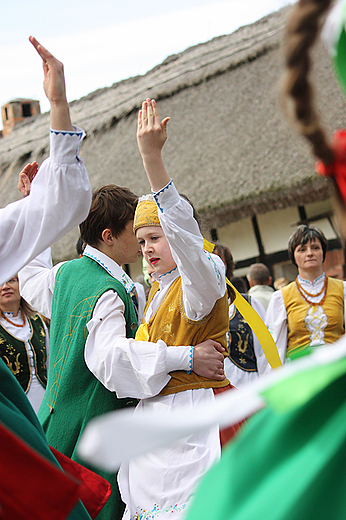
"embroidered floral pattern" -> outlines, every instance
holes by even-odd
[[[326,273],[322,273],[319,277],[314,280],[313,282],[306,280],[298,275],[298,278],[300,282],[302,282],[306,283],[311,286],[313,286],[323,278],[324,278],[325,274]]]
[[[218,285],[220,285],[220,273],[217,267],[215,262],[211,256],[209,252],[204,249],[205,254],[206,252],[207,257],[213,264],[214,269],[218,280]]]
[[[137,511],[135,515],[133,515],[132,520],[151,520],[157,518],[161,515],[166,513],[171,514],[175,512],[180,512],[186,509],[186,504],[179,506],[176,504],[162,509],[161,510],[157,504],[154,504],[153,510],[149,511],[141,509]]]
[[[322,306],[314,305],[310,307],[308,312],[305,318],[305,322],[306,326],[310,333],[310,346],[323,344],[324,342],[324,331],[327,325],[327,317]]]

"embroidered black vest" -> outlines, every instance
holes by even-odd
[[[5,327],[0,324],[0,356],[17,379],[25,392],[29,389],[32,377],[29,352],[26,343],[9,333]],[[33,352],[33,359],[36,376],[45,389],[47,382],[45,332],[42,319],[36,314],[30,318],[26,317],[28,319],[31,331],[29,343]]]
[[[253,335],[252,330],[237,309],[234,306],[234,311],[229,321],[229,333],[230,337],[229,352],[229,358],[237,367],[245,371],[250,372],[257,371],[257,363],[254,348]],[[245,294],[241,295],[251,304],[251,297]]]

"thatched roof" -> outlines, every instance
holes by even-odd
[[[248,216],[294,205],[303,204],[328,197],[328,184],[316,176],[309,148],[288,126],[282,115],[279,103],[279,83],[282,72],[282,49],[283,31],[289,7],[231,34],[219,37],[170,57],[146,74],[116,83],[111,87],[99,90],[71,104],[72,120],[87,131],[87,138],[83,144],[81,154],[87,167],[93,187],[109,183],[127,186],[139,195],[148,191],[149,187],[140,159],[135,138],[137,113],[143,99],[150,97],[157,99],[161,116],[172,116],[168,128],[169,138],[164,150],[165,163],[179,190],[189,196],[203,215],[207,228],[217,228]],[[48,114],[43,114],[15,129],[9,137],[0,140],[0,206],[17,198],[16,189],[18,171],[29,160],[41,160],[48,155]],[[319,46],[316,51],[315,83],[317,87],[317,101],[325,126],[331,131],[343,124],[345,113],[345,101],[333,76],[329,58],[323,47]],[[56,258],[73,256],[73,244],[66,238],[55,251]]]

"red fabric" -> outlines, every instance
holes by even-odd
[[[332,142],[331,143],[331,147],[334,153],[334,160],[331,164],[326,165],[320,161],[316,163],[316,170],[319,175],[330,177],[334,177],[342,197],[346,205],[346,130],[339,130],[334,133]]]
[[[99,475],[77,463],[53,448],[51,446],[50,448],[53,454],[65,472],[71,475],[80,481],[79,492],[79,497],[89,514],[94,520],[106,503],[112,492],[112,488],[109,482]]]
[[[33,449],[16,435],[0,423],[0,503],[2,511],[1,520],[65,520],[79,499],[78,488],[79,484],[67,476],[56,466]]]
[[[220,438],[221,448],[223,448],[232,438],[232,437],[236,435],[241,426],[245,421],[246,420],[244,420],[240,422],[230,426],[222,430],[220,430]],[[214,388],[213,390],[215,395],[219,394],[225,391],[228,391],[236,388],[231,385],[230,383],[229,385],[219,388]]]

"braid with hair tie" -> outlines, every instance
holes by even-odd
[[[290,98],[293,102],[294,121],[300,133],[311,143],[315,156],[327,165],[334,161],[334,153],[327,140],[324,132],[320,124],[318,116],[313,106],[313,89],[309,81],[309,76],[311,65],[310,51],[320,33],[322,16],[327,12],[333,0],[300,0],[293,9],[288,21],[286,32],[287,41],[285,49],[286,69],[283,88],[283,100],[286,116],[288,116],[287,104]]]

